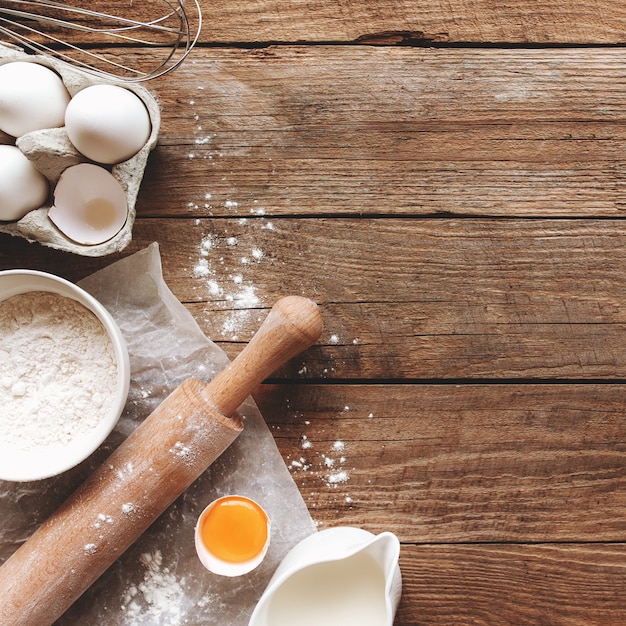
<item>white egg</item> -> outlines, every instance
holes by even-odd
[[[78,92],[71,100],[66,110],[65,124],[69,139],[82,154],[93,161],[105,164],[114,164],[127,160],[136,154],[148,141],[152,128],[148,111],[140,98],[128,89],[112,85],[101,84],[88,87]]]
[[[70,100],[70,96],[58,74],[43,65],[34,62],[16,61],[0,65],[0,129],[14,137],[19,137],[26,133],[36,130],[61,127],[64,123],[65,110]]]
[[[47,179],[43,176],[17,147],[9,145],[0,145],[0,220],[7,221],[17,221],[30,211],[40,207],[47,199],[49,188]]]
[[[127,219],[128,207],[126,195],[121,185],[108,170],[97,165],[83,163],[68,168],[62,173],[54,191],[54,202],[48,213],[48,217],[62,233],[77,243],[87,245],[95,245],[109,240],[122,229]]]

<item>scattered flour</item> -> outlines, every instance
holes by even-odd
[[[134,467],[132,461],[128,461],[121,467],[116,470],[116,474],[118,478],[122,481],[127,481],[133,478],[134,474]]]
[[[345,450],[345,443],[342,441],[340,441],[339,440],[334,442],[332,447],[334,451],[337,451],[341,452]]]
[[[99,528],[101,527],[102,523],[113,524],[113,520],[112,516],[104,514],[105,513],[102,513],[98,514],[98,521],[93,524],[94,528],[98,529]]]
[[[140,560],[145,569],[143,581],[136,585],[131,585],[126,588],[122,601],[122,609],[126,617],[125,626],[146,626],[150,625],[169,626],[177,626],[183,622],[184,616],[184,611],[183,607],[186,595],[184,579],[179,580],[167,567],[163,567],[163,559],[160,550],[149,553],[141,554]]]
[[[329,485],[334,485],[340,483],[344,483],[349,480],[349,476],[347,470],[341,470],[337,472],[332,473],[327,476],[327,481]]]
[[[169,449],[169,453],[174,455],[179,458],[183,459],[191,457],[192,453],[190,448],[179,441],[175,443],[173,447]]]
[[[333,442],[328,453],[317,453],[315,461],[311,461],[303,456],[290,461],[289,467],[292,471],[299,472],[316,472],[327,487],[335,488],[340,484],[347,483],[350,478],[349,471],[346,466],[347,458],[344,454],[346,447],[345,442],[338,440]],[[301,435],[301,448],[304,450],[310,450],[314,448],[313,442],[305,435]]]
[[[0,302],[0,441],[15,448],[25,450],[47,445],[64,444],[96,427],[101,419],[112,407],[117,380],[117,367],[112,343],[103,326],[93,313],[74,300],[57,294],[44,292],[33,292],[17,295]]]
[[[254,268],[265,261],[266,254],[257,243],[246,246],[242,243],[243,236],[225,233],[220,236],[213,233],[203,235],[198,246],[198,257],[193,266],[193,276],[201,281],[211,299],[224,301],[232,306],[222,324],[221,333],[224,338],[234,341],[239,340],[239,329],[251,321],[250,317],[255,316],[261,302],[252,279]],[[240,226],[254,233],[253,229],[272,230],[271,223],[261,217],[250,220],[242,217],[239,221]],[[225,203],[226,208],[237,208],[240,204],[232,199]],[[232,254],[235,250],[242,254],[238,257]],[[258,214],[261,209],[252,209]]]

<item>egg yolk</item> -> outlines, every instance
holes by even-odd
[[[242,563],[252,559],[262,552],[268,537],[268,523],[266,514],[261,507],[251,500],[238,496],[228,496],[219,500],[215,504],[202,519],[200,527],[200,536],[208,551],[221,560],[233,563]]]

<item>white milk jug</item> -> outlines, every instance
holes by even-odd
[[[350,527],[338,527],[323,530],[304,539],[287,554],[274,574],[251,616],[248,626],[392,626],[401,593],[401,575],[398,563],[400,545],[396,536],[388,531],[377,535],[361,529]]]

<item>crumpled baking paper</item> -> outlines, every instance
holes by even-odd
[[[57,626],[120,626],[245,625],[281,558],[302,539],[317,529],[256,405],[250,398],[240,409],[245,430],[211,466],[57,622]],[[208,382],[229,363],[225,354],[203,334],[186,308],[176,299],[163,280],[157,243],[100,271],[78,283],[111,311],[127,341],[131,364],[131,386],[125,410],[114,432],[98,451],[78,467],[52,479],[28,483],[0,482],[0,562],[4,561],[109,453],[183,381],[192,376]],[[264,562],[251,573],[234,579],[211,574],[200,563],[194,549],[194,528],[198,515],[214,498],[234,493],[252,497],[265,508],[271,519],[271,544]]]

